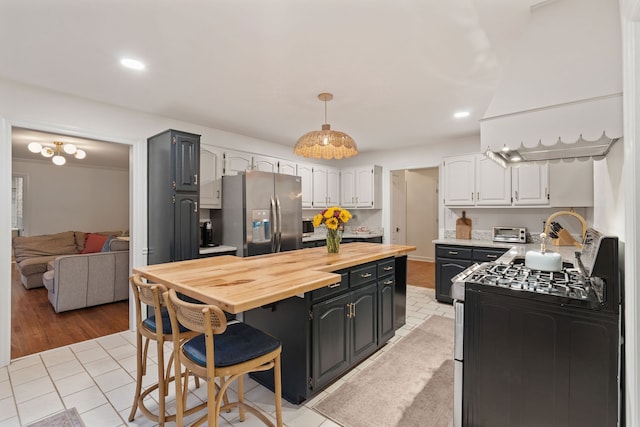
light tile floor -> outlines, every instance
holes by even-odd
[[[52,350],[15,360],[7,367],[0,368],[0,427],[15,427],[24,426],[68,408],[76,407],[87,427],[143,426],[148,427],[157,425],[138,412],[133,422],[127,422],[135,387],[136,366],[135,357],[135,334],[129,331]],[[297,406],[283,400],[283,420],[285,425],[291,427],[330,427],[338,425],[315,411],[313,407],[341,385],[348,381],[430,315],[454,316],[452,306],[435,302],[434,291],[430,289],[408,286],[406,325],[397,331],[395,337],[384,347],[311,400]],[[247,377],[245,381],[245,399],[266,412],[273,421],[275,412],[273,393]],[[221,415],[220,426],[236,426],[251,427],[263,424],[250,413],[245,421],[240,423],[235,410]],[[206,400],[205,386],[192,391],[189,396],[189,405]],[[169,411],[175,411],[175,398],[170,395],[167,402]],[[156,368],[150,365],[147,372],[154,373]],[[153,375],[146,375],[146,382],[152,381]],[[156,403],[152,399],[148,407]],[[150,354],[155,347],[149,346]],[[157,360],[154,353],[150,359]]]

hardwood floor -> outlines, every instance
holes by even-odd
[[[407,284],[426,288],[435,289],[435,263],[422,261],[408,260],[407,267]]]
[[[20,281],[19,273],[16,266],[12,262],[12,293],[11,326],[11,358],[15,359],[27,355],[123,331],[128,329],[128,301],[117,302],[84,309],[68,311],[57,314],[49,302],[46,288],[26,289]]]

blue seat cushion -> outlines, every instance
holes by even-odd
[[[172,328],[169,314],[165,307],[161,310],[162,316],[162,333],[166,335],[172,334]],[[156,333],[157,324],[156,323],[156,316],[152,315],[143,321],[143,325],[148,329]],[[179,327],[180,334],[189,330],[181,324]]]
[[[214,336],[214,361],[216,367],[223,367],[238,364],[258,357],[268,353],[278,348],[282,344],[279,340],[263,332],[244,323],[233,323],[228,325],[224,333],[220,334]],[[206,366],[206,351],[204,334],[195,337],[186,342],[183,347],[184,353],[194,362],[202,366]]]

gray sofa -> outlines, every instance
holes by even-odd
[[[48,291],[48,297],[56,312],[60,312],[128,299],[129,291],[128,279],[129,273],[129,240],[114,238],[99,252],[83,254],[86,232],[70,231],[50,235],[14,237],[12,242],[16,264],[20,272],[23,285],[28,289],[45,286]],[[95,234],[118,236],[121,232],[101,232]]]
[[[129,299],[129,241],[114,239],[109,242],[109,251],[89,254],[65,255],[57,257],[48,265],[49,270],[43,275],[43,283],[48,291],[48,297],[56,313]]]

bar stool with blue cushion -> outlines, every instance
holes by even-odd
[[[268,426],[274,425],[262,412],[244,402],[243,387],[243,374],[274,369],[274,389],[277,427],[282,427],[281,386],[281,367],[280,356],[282,348],[279,340],[253,327],[241,322],[228,323],[223,310],[214,305],[195,304],[181,300],[173,289],[164,294],[173,328],[181,324],[201,335],[182,341],[174,334],[174,357],[175,369],[181,370],[183,365],[188,372],[207,381],[207,413],[191,425],[196,426],[206,421],[209,427],[217,427],[221,410],[230,410],[235,407],[239,408],[240,421],[245,421],[245,409],[252,413]],[[176,399],[177,403],[176,420],[177,425],[181,426],[183,421],[184,396],[186,392],[180,384],[182,380],[178,375],[176,379]],[[237,378],[238,402],[222,402],[228,387]],[[215,383],[215,378],[219,379],[219,392]]]
[[[168,421],[175,421],[175,414],[167,415],[165,401],[169,388],[169,384],[174,378],[169,375],[173,364],[173,354],[168,362],[165,371],[164,352],[164,341],[172,342],[173,336],[172,325],[162,295],[168,289],[160,284],[144,283],[139,275],[132,275],[129,280],[133,291],[136,308],[137,352],[137,369],[136,388],[133,405],[129,417],[129,421],[133,421],[138,407],[146,417],[162,426]],[[151,339],[157,343],[158,381],[142,391],[142,379],[146,374],[148,349]],[[155,390],[158,390],[158,412],[154,413],[145,404],[143,399]],[[177,335],[179,341],[194,337],[198,334],[181,325],[177,325]],[[143,308],[142,303],[153,308],[154,314],[146,318],[146,313],[142,312]],[[204,405],[192,409],[188,413],[203,409]]]

